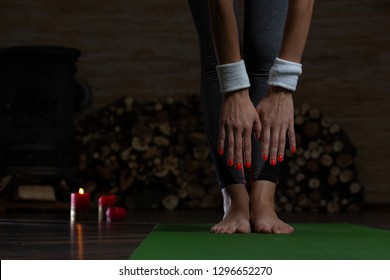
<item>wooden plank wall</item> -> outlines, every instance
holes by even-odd
[[[40,0],[13,0],[0,2],[0,47],[41,44],[58,45],[77,48],[82,51],[77,77],[89,83],[93,89],[93,104],[77,117],[81,117],[124,95],[131,95],[139,99],[172,96],[180,98],[199,89],[198,41],[186,0],[145,0],[141,1],[65,0],[60,1]],[[366,202],[371,203],[390,203],[390,190],[387,176],[390,172],[390,108],[389,55],[390,31],[389,27],[390,0],[328,0],[316,1],[313,21],[309,39],[303,61],[304,71],[295,100],[296,107],[308,102],[342,125],[358,149],[357,165],[360,172],[359,180],[366,187]]]

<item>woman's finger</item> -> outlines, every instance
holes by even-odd
[[[279,134],[278,147],[277,156],[277,160],[278,162],[282,162],[284,158],[285,151],[286,139],[286,128],[282,127]]]
[[[220,156],[222,156],[224,152],[225,138],[225,127],[226,126],[222,125],[220,127],[219,133],[218,148],[218,152]]]
[[[255,118],[252,130],[253,130],[253,132],[257,140],[260,141],[262,127],[259,116],[256,112],[255,117]]]
[[[264,161],[267,161],[269,157],[269,153],[270,137],[270,127],[267,125],[263,124],[261,136],[262,146],[262,156]]]
[[[277,159],[276,161],[279,144],[279,139],[280,127],[273,127],[271,131],[270,141],[269,148],[269,156],[270,164],[273,166],[275,166],[277,161]]]
[[[252,145],[251,136],[252,135],[251,130],[249,130],[249,129],[245,131],[243,135],[243,150],[245,165],[246,168],[250,168],[251,164]]]
[[[294,153],[296,152],[296,139],[294,126],[294,122],[293,121],[289,123],[288,129],[287,131],[289,139],[290,147],[291,152]]]
[[[234,160],[234,152],[235,140],[233,130],[228,128],[227,135],[227,146],[228,144],[227,151],[227,160],[228,166],[233,166]]]
[[[242,133],[240,130],[236,130],[234,133],[234,157],[235,165],[237,170],[241,170],[243,161],[242,159],[243,147],[242,148],[243,137]]]

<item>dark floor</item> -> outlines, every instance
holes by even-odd
[[[67,214],[11,214],[0,219],[0,259],[41,259],[45,260],[54,259],[125,259],[129,257],[138,245],[153,228],[159,222],[184,223],[213,223],[221,219],[221,211],[201,210],[182,211],[136,211],[128,213],[127,221],[114,223],[85,222],[81,224],[70,224]],[[349,214],[343,213],[337,214],[315,213],[281,213],[280,217],[290,223],[352,223],[390,230],[390,211],[375,209],[367,212]]]

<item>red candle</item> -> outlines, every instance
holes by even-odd
[[[98,202],[98,220],[101,221],[106,221],[106,212],[109,207],[114,207],[116,202],[116,196],[114,195],[109,195],[107,196],[103,196],[99,197]]]
[[[90,199],[90,194],[86,193],[84,193],[84,189],[80,188],[78,193],[71,193],[71,200],[70,217],[72,222],[79,221],[85,221],[89,219]]]
[[[126,219],[126,212],[125,208],[121,207],[111,207],[106,210],[107,221],[110,222],[125,221]]]

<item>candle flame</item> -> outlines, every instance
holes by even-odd
[[[84,194],[84,189],[83,188],[79,188],[79,194]]]

